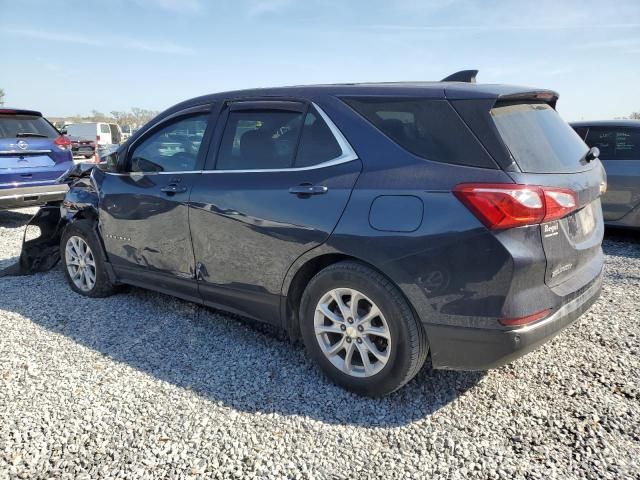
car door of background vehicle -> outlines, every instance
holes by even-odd
[[[608,188],[602,199],[602,206],[605,221],[614,221],[620,219],[640,204],[640,129],[623,127],[590,127],[585,141],[590,147],[597,146],[600,150],[600,158],[605,168],[607,175]]]
[[[304,102],[263,100],[230,102],[226,105],[216,130],[203,175],[196,180],[191,195],[190,223],[196,260],[199,268],[199,290],[206,304],[225,308],[263,321],[278,324],[280,320],[280,299],[283,280],[288,269],[300,255],[325,241],[336,225],[346,205],[361,168],[361,163],[348,143],[324,112]]]
[[[188,218],[188,201],[191,188],[195,178],[200,176],[212,127],[210,121],[210,106],[201,106],[175,115],[154,127],[128,148],[125,164],[126,173],[106,174],[101,187],[100,214],[100,226],[106,249],[117,276],[127,282],[162,291],[200,302],[195,279],[195,267]]]

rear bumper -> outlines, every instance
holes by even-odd
[[[424,324],[430,344],[433,367],[441,369],[468,370],[484,370],[504,365],[528,353],[552,338],[562,330],[573,323],[578,317],[588,310],[599,297],[602,283],[602,272],[573,298],[561,306],[549,317],[531,325],[509,330],[459,327]]]
[[[68,190],[67,184],[59,184],[55,183],[48,185],[43,185],[28,187],[20,187],[16,188],[0,189],[0,210],[33,206],[42,205],[46,202],[62,200]]]

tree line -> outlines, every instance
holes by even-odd
[[[64,117],[48,117],[51,122],[63,122],[67,124],[85,122],[99,122],[116,123],[122,126],[129,126],[133,129],[139,128],[158,114],[158,111],[150,110],[136,107],[132,107],[129,111],[112,111],[108,114],[93,109],[90,114],[85,116],[79,115]]]

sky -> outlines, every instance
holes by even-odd
[[[160,111],[180,101],[203,94],[246,88],[321,83],[422,80],[438,80],[461,69],[479,69],[478,82],[515,84],[554,89],[561,94],[557,109],[566,120],[615,118],[640,110],[640,1],[544,0],[233,0],[228,2],[199,0],[0,0],[0,88],[5,89],[5,105],[39,110],[48,116],[59,116],[128,110],[133,106]]]

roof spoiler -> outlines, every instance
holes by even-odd
[[[443,82],[459,82],[476,83],[476,77],[478,73],[478,70],[463,70],[454,73],[448,76],[441,80]]]
[[[41,112],[30,110],[21,109],[7,108],[0,108],[0,114],[21,115],[27,115],[38,116],[42,117],[42,116]]]

